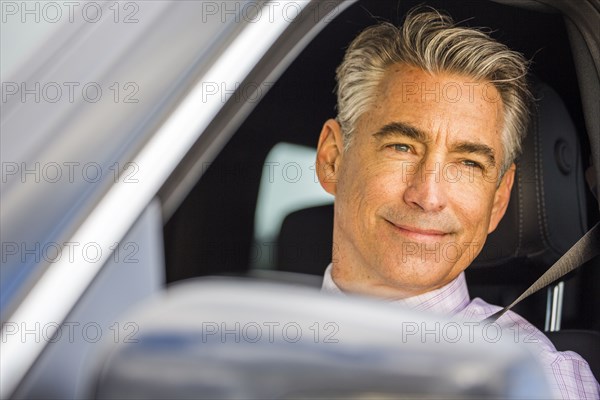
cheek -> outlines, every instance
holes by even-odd
[[[350,159],[346,159],[346,164],[343,165],[339,172],[338,176],[337,189],[335,199],[337,216],[344,226],[349,227],[359,223],[358,218],[362,211],[360,205],[364,202],[363,198],[366,196],[364,183],[366,179],[363,172],[352,163]]]
[[[452,200],[454,211],[465,229],[465,233],[471,237],[482,236],[486,236],[493,202],[493,193],[488,188],[480,187],[476,185],[464,186],[466,185],[454,185],[455,187],[449,191],[449,196]]]
[[[376,205],[380,205],[396,199],[401,199],[400,193],[401,194],[403,185],[399,176],[390,171],[380,170],[375,170],[370,176],[368,182],[365,182],[363,191],[364,190],[366,194],[366,200],[371,204]]]
[[[361,192],[363,196],[361,201],[365,202],[364,208],[369,209],[371,216],[377,211],[392,205],[397,206],[399,201],[403,198],[402,195],[406,185],[403,181],[401,172],[397,165],[392,165],[374,162],[362,171],[362,181],[357,183],[356,190]]]
[[[370,225],[376,222],[378,210],[385,204],[391,202],[395,199],[400,198],[401,187],[401,178],[395,172],[383,168],[377,163],[363,163],[358,166],[344,169],[339,175],[338,188],[336,199],[340,207],[340,212],[348,212],[346,216],[351,215],[355,223],[362,225]]]

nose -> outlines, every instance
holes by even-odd
[[[426,212],[437,212],[441,211],[446,207],[447,203],[446,183],[443,178],[442,169],[442,163],[432,160],[423,160],[423,161],[407,169],[403,177],[406,183],[406,188],[403,196],[405,201],[409,206],[421,209]]]

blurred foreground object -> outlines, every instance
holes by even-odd
[[[139,331],[130,343],[113,344],[102,366],[95,394],[96,398],[305,398],[326,397],[363,398],[370,396],[397,398],[402,395],[447,396],[462,398],[546,398],[550,396],[541,368],[522,345],[514,342],[512,335],[482,323],[444,320],[389,305],[369,299],[332,297],[309,288],[239,279],[208,278],[175,285],[168,292],[145,303],[126,318],[139,326]]]

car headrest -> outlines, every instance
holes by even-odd
[[[585,184],[577,130],[562,100],[556,92],[546,84],[536,81],[532,87],[536,102],[521,157],[517,162],[517,172],[508,208],[496,231],[489,235],[484,248],[468,270],[476,281],[491,279],[498,283],[529,282],[555,261],[586,232]],[[327,205],[300,210],[290,214],[284,219],[278,240],[278,268],[287,271],[321,274],[332,259],[332,237],[333,205]]]
[[[559,95],[546,84],[536,81],[532,88],[536,101],[527,135],[523,143],[523,152],[517,163],[517,171],[509,205],[504,217],[496,230],[488,236],[485,246],[470,268],[472,274],[493,273],[506,282],[517,280],[529,281],[532,276],[538,276],[574,244],[586,231],[586,202],[585,185],[578,133],[565,105]],[[509,270],[514,270],[518,274],[505,274]]]

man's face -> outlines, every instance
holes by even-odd
[[[389,68],[380,86],[374,106],[360,118],[351,146],[344,153],[342,134],[336,121],[330,120],[325,123],[320,139],[317,160],[320,180],[324,188],[335,196],[333,279],[343,290],[377,295],[381,297],[402,298],[426,292],[445,285],[458,276],[481,250],[488,233],[494,230],[506,209],[514,176],[514,166],[507,171],[499,184],[498,172],[503,158],[501,139],[503,109],[499,94],[493,85],[452,74],[431,75],[419,69],[405,65],[396,65]]]

